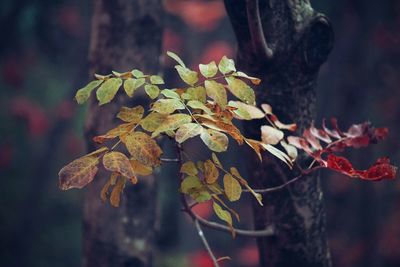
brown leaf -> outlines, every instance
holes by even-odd
[[[126,146],[133,159],[136,160],[144,165],[149,166],[156,166],[160,164],[160,155],[162,154],[162,150],[158,145],[155,140],[154,140],[148,135],[142,132],[135,132],[126,136],[125,143]]]
[[[206,183],[211,184],[215,183],[217,181],[219,174],[217,167],[214,164],[211,160],[208,160],[204,162],[204,176]]]
[[[126,178],[124,177],[119,177],[111,193],[110,198],[110,204],[115,207],[119,207],[121,195],[125,186],[126,180]]]
[[[99,162],[99,158],[94,155],[90,156],[85,156],[77,159],[67,165],[60,170],[59,175],[59,187],[63,190],[67,190],[73,188],[82,188],[91,182],[96,174],[98,170],[97,166]]]
[[[112,172],[116,172],[123,176],[128,178],[129,179],[133,179],[131,178],[135,177],[132,167],[129,160],[125,154],[118,152],[110,152],[106,154],[105,154],[103,158],[103,164],[105,168],[106,169]]]

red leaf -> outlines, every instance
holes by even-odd
[[[356,170],[349,161],[345,158],[333,155],[329,153],[327,161],[327,167],[331,169],[339,172],[348,176],[372,181],[377,181],[385,179],[394,179],[397,171],[397,167],[390,165],[390,160],[387,158],[379,158],[369,169],[365,170]]]

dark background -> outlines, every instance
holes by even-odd
[[[87,58],[90,35],[91,1],[63,0],[1,0],[0,5],[0,180],[0,266],[18,267],[28,266],[51,266],[64,267],[79,266],[81,257],[81,206],[83,191],[59,192],[57,177],[58,170],[69,161],[85,153],[85,144],[82,133],[86,107],[75,104],[72,100],[75,90],[86,84],[88,75]],[[382,144],[348,154],[357,167],[366,169],[378,156],[389,155],[395,165],[399,165],[400,97],[400,2],[395,0],[344,0],[326,1],[312,3],[316,9],[325,13],[332,19],[336,37],[333,52],[321,70],[318,88],[319,118],[336,116],[342,128],[346,129],[350,124],[369,120],[379,127],[386,126],[390,128],[390,138]],[[369,183],[353,180],[331,172],[322,172],[328,219],[328,232],[334,266],[347,267],[381,267],[400,266],[400,186],[398,182]],[[221,1],[165,0],[165,6],[168,13],[164,38],[164,49],[175,51],[193,65],[219,59],[223,55],[234,56],[235,41]],[[188,220],[182,217],[179,226],[181,234],[176,234],[177,228],[165,228],[160,240],[160,251],[156,266],[184,266],[203,267],[212,266]],[[240,239],[232,240],[229,236],[207,231],[218,256],[233,256],[233,266],[253,266],[257,261],[257,252],[253,241]],[[166,207],[164,223],[180,213],[177,207]],[[211,212],[209,205],[201,205],[196,210],[206,218]],[[164,202],[170,198],[168,193],[160,198]],[[19,266],[14,265],[17,258],[25,265]],[[246,206],[238,208],[246,214]],[[165,66],[168,75],[170,66]]]

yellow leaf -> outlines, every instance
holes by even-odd
[[[192,86],[196,83],[198,82],[198,73],[187,68],[179,65],[175,66],[175,68],[177,71],[182,80],[187,84]]]
[[[99,169],[97,167],[99,160],[98,156],[92,155],[90,156],[84,156],[73,161],[61,169],[59,173],[59,187],[63,190],[67,190],[73,188],[82,188],[91,182]]]
[[[115,207],[119,207],[121,195],[125,186],[126,180],[126,178],[124,177],[119,177],[111,193],[110,200],[110,204]]]
[[[190,176],[196,176],[198,173],[198,171],[195,165],[192,161],[188,161],[183,164],[182,165],[179,172],[184,173]]]
[[[159,85],[164,84],[164,81],[162,77],[158,75],[151,75],[150,77],[150,81],[152,84]]]
[[[97,136],[93,138],[93,141],[100,144],[110,139],[114,139],[114,138],[123,136],[129,133],[133,129],[134,125],[131,123],[127,123],[119,125],[116,128],[112,129],[109,131],[104,135]]]
[[[140,123],[139,123],[144,130],[151,132],[155,131],[159,126],[163,123],[167,116],[166,114],[162,114],[155,112],[153,112],[151,113],[143,119],[142,119]]]
[[[260,110],[260,109],[253,105],[249,105],[244,103],[240,101],[229,101],[228,106],[237,108],[233,111],[236,116],[235,115],[236,118],[245,120],[260,119],[265,118],[265,116],[264,112]]]
[[[228,139],[226,135],[217,131],[210,129],[203,129],[202,133],[201,133],[200,137],[210,150],[214,151],[215,152],[222,152],[227,150],[228,146]]]
[[[230,170],[231,174],[238,179],[241,184],[247,188],[256,199],[261,206],[263,206],[262,199],[262,195],[258,193],[257,193],[249,186],[247,181],[241,176],[239,172],[235,167],[231,167]]]
[[[185,109],[185,106],[180,100],[176,99],[158,99],[154,104],[151,109],[153,110],[151,111],[155,111],[162,114],[168,114],[172,113],[176,110],[181,110]]]
[[[99,87],[99,88],[96,93],[97,98],[99,101],[99,105],[102,105],[110,102],[115,96],[122,83],[122,79],[118,78],[111,78],[107,80]]]
[[[266,144],[276,145],[277,144],[283,139],[284,135],[285,134],[281,131],[268,125],[265,125],[261,127],[261,132],[262,142]]]
[[[262,148],[270,153],[288,165],[289,168],[292,168],[293,164],[292,161],[288,155],[282,151],[271,145],[267,144],[261,143]]]
[[[182,98],[186,100],[195,100],[199,101],[203,103],[206,103],[206,90],[204,87],[200,86],[196,87],[192,87],[187,89],[185,93],[182,94]]]
[[[204,176],[205,180],[208,184],[212,184],[216,182],[218,178],[219,174],[217,167],[214,164],[211,160],[208,160],[204,162]]]
[[[137,79],[133,78],[129,78],[124,81],[124,85],[123,86],[126,93],[129,97],[132,97],[135,91],[143,85],[145,84],[145,79],[143,78],[139,78]]]
[[[212,152],[212,158],[214,163],[221,168],[223,168],[223,167],[220,161],[214,152],[213,154]]]
[[[146,84],[145,87],[145,91],[151,99],[153,99],[157,98],[160,92],[160,90],[158,86],[154,85],[150,85]]]
[[[179,100],[180,98],[179,94],[174,90],[168,89],[163,89],[161,92],[162,95],[168,98],[177,99]]]
[[[104,155],[103,160],[103,164],[105,168],[106,169],[112,172],[116,172],[123,176],[128,178],[130,179],[135,176],[131,165],[127,156],[122,153],[118,152],[109,152]]]
[[[220,120],[214,120],[214,121],[206,119],[202,119],[201,122],[202,125],[214,130],[220,131],[224,132],[228,134],[238,142],[238,144],[242,145],[244,137],[242,135],[240,131],[237,127],[232,124],[229,124],[224,122]]]
[[[244,78],[248,79],[249,80],[255,85],[259,85],[261,82],[261,80],[260,79],[255,77],[249,76],[245,73],[239,71],[234,73],[233,72],[233,76]]]
[[[165,119],[153,133],[152,138],[156,137],[158,135],[163,132],[171,131],[175,130],[184,124],[189,123],[192,121],[192,117],[190,115],[184,114],[174,114],[167,116]]]
[[[280,143],[287,153],[287,154],[292,160],[292,161],[296,160],[297,156],[298,156],[298,152],[296,148],[292,145],[288,144],[284,141],[282,140]]]
[[[223,56],[220,61],[218,65],[218,67],[221,73],[225,74],[236,71],[235,65],[233,60],[228,58],[225,56]]]
[[[130,122],[135,123],[139,122],[142,118],[144,113],[144,109],[141,105],[131,108],[126,107],[122,107],[120,111],[117,115],[117,119],[118,118],[126,122]]]
[[[232,218],[230,213],[222,208],[221,206],[214,201],[213,204],[213,208],[216,215],[222,220],[226,222],[231,229],[232,234],[233,238],[235,235],[235,233],[233,229]]]
[[[185,67],[185,65],[181,58],[179,56],[174,53],[170,51],[167,51],[167,55],[172,58],[176,61],[183,67]]]
[[[217,74],[218,70],[218,68],[214,60],[208,64],[199,64],[199,68],[201,73],[204,77],[209,78],[213,77]]]
[[[185,142],[187,139],[192,138],[200,134],[201,134],[203,128],[202,127],[202,126],[196,123],[187,123],[180,126],[175,135],[175,138],[176,142],[181,143]]]
[[[142,132],[135,132],[126,136],[125,140],[125,144],[127,148],[133,159],[138,161],[144,165],[149,166],[155,166],[160,164],[160,155],[162,154],[162,150],[155,141],[148,135]]]
[[[215,81],[211,80],[206,80],[205,83],[206,92],[208,96],[212,99],[224,110],[227,104],[227,94],[224,85]]]
[[[225,193],[227,197],[230,201],[234,201],[239,200],[242,192],[242,189],[238,181],[229,174],[225,174],[223,180]]]
[[[148,175],[152,174],[153,170],[152,167],[148,166],[142,164],[136,160],[131,159],[130,162],[133,170],[136,175],[148,176]]]
[[[78,90],[75,96],[75,98],[78,104],[81,104],[87,101],[88,97],[89,98],[92,91],[101,84],[102,84],[103,80],[94,80],[96,81],[92,81],[84,87]]]
[[[227,77],[225,78],[228,84],[228,87],[231,93],[238,98],[244,102],[248,104],[255,105],[255,94],[252,88],[246,84],[246,83],[239,79],[237,79],[233,77]]]
[[[211,115],[213,114],[213,112],[201,102],[197,100],[190,100],[189,102],[188,100],[187,106],[188,106],[194,109],[198,109],[202,110],[208,114]]]

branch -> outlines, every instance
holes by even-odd
[[[217,260],[210,247],[206,238],[205,237],[198,220],[194,220],[195,225],[199,235],[208,253],[212,260],[215,267],[219,267],[218,261]]]
[[[196,205],[189,205],[184,194],[181,192],[181,202],[183,206],[183,211],[189,215],[193,221],[198,221],[202,225],[211,229],[212,229],[229,233],[233,230],[237,235],[247,237],[263,237],[276,235],[276,231],[274,227],[270,226],[265,229],[261,230],[246,230],[234,228],[230,228],[222,224],[206,220],[198,215],[191,210]],[[182,149],[181,144],[177,143],[178,157],[180,163],[182,164]],[[181,181],[185,178],[183,173],[181,176]]]
[[[268,188],[260,189],[255,189],[253,190],[254,192],[263,194],[278,191],[284,189],[284,188],[300,179],[301,178],[311,173],[316,170],[323,168],[323,166],[317,166],[311,169],[303,170],[301,174],[283,184],[278,186]],[[243,192],[250,193],[250,190],[247,189],[243,189]]]
[[[176,158],[170,159],[172,158],[160,158],[161,162],[180,162],[180,159]]]
[[[267,59],[271,60],[273,57],[273,53],[272,49],[268,45],[264,33],[260,15],[259,6],[259,0],[246,0],[247,17],[250,34],[251,36],[251,40],[255,54],[259,56],[261,55]]]

